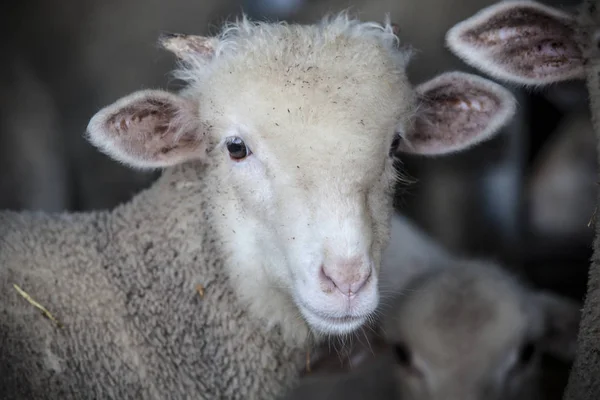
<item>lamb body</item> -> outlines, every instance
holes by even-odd
[[[161,40],[183,62],[177,73],[188,85],[178,94],[149,89],[125,97],[95,114],[88,127],[89,141],[116,160],[138,168],[165,168],[155,185],[112,211],[81,214],[0,213],[0,398],[235,398],[267,399],[281,396],[298,378],[308,346],[330,335],[346,335],[366,323],[379,303],[377,285],[381,252],[388,240],[394,178],[393,156],[401,151],[432,155],[462,150],[490,137],[514,114],[515,99],[497,84],[466,74],[449,72],[412,90],[403,71],[409,56],[395,47],[397,39],[390,25],[362,24],[343,14],[311,26],[241,22],[227,26],[217,38],[173,34]],[[62,322],[62,329],[46,319],[14,289],[15,283]]]
[[[7,399],[16,398],[185,398],[189,396],[204,398],[273,398],[291,384],[304,359],[304,348],[285,339],[277,329],[267,331],[239,305],[224,268],[223,245],[214,232],[210,206],[203,206],[203,185],[178,189],[175,183],[187,181],[195,170],[168,172],[155,186],[113,212],[61,216],[3,213],[0,218],[3,316],[0,323],[2,334],[2,381],[0,397]],[[60,328],[44,318],[10,286],[16,283],[51,312],[65,327]],[[198,283],[204,287],[204,299],[196,289]]]

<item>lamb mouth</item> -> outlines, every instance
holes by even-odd
[[[324,317],[326,316],[319,315],[319,317],[323,319],[331,322],[340,323],[351,323],[359,320],[364,318],[365,317],[357,316],[353,316],[349,315],[342,317]]]
[[[359,329],[366,321],[368,317],[362,316],[355,316],[333,317],[314,314],[313,316],[312,325],[318,328],[325,327],[320,329],[339,334],[345,334]],[[321,320],[318,323],[317,320]]]
[[[308,307],[300,307],[301,312],[308,323],[314,330],[329,334],[346,334],[356,330],[362,326],[367,320],[368,316],[364,315],[346,315],[342,317],[336,317],[324,314]]]

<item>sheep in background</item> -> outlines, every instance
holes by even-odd
[[[502,2],[484,9],[456,25],[447,32],[446,41],[450,50],[471,65],[499,79],[532,87],[540,87],[576,79],[585,79],[589,93],[591,118],[597,142],[600,134],[600,57],[598,33],[600,29],[600,0],[584,0],[576,16],[532,1],[520,1]],[[598,337],[598,313],[600,298],[597,290],[600,283],[600,269],[598,263],[600,252],[600,226],[596,219],[596,237],[594,241],[594,254],[590,268],[587,293],[582,318],[577,354],[565,394],[565,399],[600,398],[600,341]]]
[[[411,280],[398,290],[394,299],[381,309],[383,338],[376,338],[370,343],[358,341],[350,356],[355,367],[349,370],[335,365],[335,355],[305,380],[287,400],[307,398],[316,399],[362,399],[366,398],[416,400],[534,399],[539,393],[540,354],[547,352],[570,362],[575,354],[576,336],[580,312],[577,304],[569,299],[525,286],[517,278],[495,264],[487,261],[457,258],[446,253],[446,259],[432,257]],[[406,224],[404,234],[394,236],[400,229],[391,232],[390,247],[404,248],[419,241],[423,247],[437,248],[433,241],[426,243],[427,237],[420,232],[409,232],[415,227]],[[383,262],[381,275],[393,275],[396,270],[404,272],[406,262],[415,262],[417,257],[406,258],[402,255],[395,263]],[[401,218],[393,217],[397,225],[404,224]],[[418,262],[428,261],[426,254]]]
[[[98,112],[87,126],[90,141],[113,158],[136,168],[165,168],[157,183],[125,204],[106,212],[49,215],[5,212],[0,215],[0,397],[19,395],[23,398],[184,398],[275,398],[294,384],[303,366],[307,349],[328,335],[345,335],[362,326],[374,314],[379,298],[377,286],[381,251],[388,242],[394,180],[393,155],[404,152],[434,156],[461,150],[489,138],[514,115],[515,99],[499,85],[472,75],[448,72],[412,90],[403,71],[410,55],[400,50],[390,24],[361,23],[342,14],[312,26],[254,23],[245,19],[229,25],[216,37],[167,35],[160,42],[182,61],[176,75],[188,84],[179,94],[147,89],[127,96]],[[12,286],[16,284],[52,314],[64,327],[58,328]]]
[[[393,316],[386,318],[384,328],[387,340],[392,343],[398,366],[395,373],[398,384],[399,397],[403,399],[492,400],[532,399],[539,395],[537,380],[540,372],[539,355],[543,352],[549,352],[565,360],[574,358],[579,314],[579,307],[575,302],[546,292],[526,288],[515,278],[491,262],[478,261],[459,261],[452,265],[419,277],[409,286],[393,311]]]

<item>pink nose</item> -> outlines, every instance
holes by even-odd
[[[326,264],[321,267],[320,274],[321,285],[324,292],[328,293],[336,289],[346,296],[352,297],[361,290],[366,284],[371,275],[372,271],[371,265],[358,258],[354,258],[331,264]]]

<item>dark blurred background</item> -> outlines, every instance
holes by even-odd
[[[444,48],[444,34],[451,26],[496,1],[486,0],[261,0],[63,0],[59,2],[37,0],[19,1],[3,1],[0,21],[2,31],[0,73],[0,207],[18,210],[89,210],[110,208],[128,199],[155,180],[158,174],[131,171],[98,152],[82,138],[88,121],[96,111],[128,93],[144,88],[173,88],[168,73],[175,63],[172,55],[158,49],[155,41],[162,31],[201,34],[215,33],[220,23],[245,11],[251,17],[311,23],[327,12],[350,8],[364,20],[383,21],[387,12],[400,27],[400,40],[418,50],[408,71],[414,85],[452,69],[475,72]],[[588,225],[594,213],[596,194],[596,146],[587,109],[587,94],[583,83],[572,82],[533,92],[506,85],[516,94],[520,105],[518,115],[500,137],[462,154],[432,159],[404,157],[403,169],[418,182],[398,191],[397,207],[450,249],[462,254],[495,258],[529,279],[531,283],[580,299],[584,292],[593,231]],[[571,11],[580,1],[559,0],[543,2]]]

